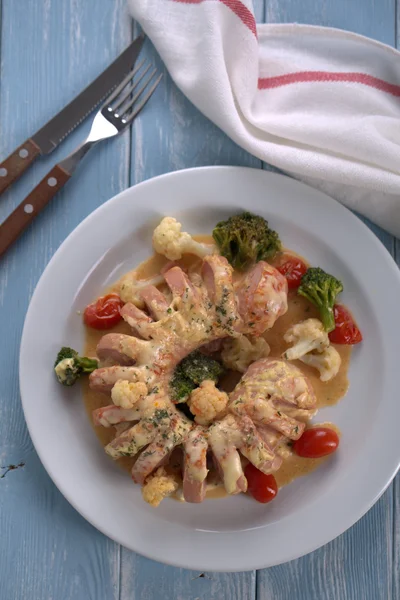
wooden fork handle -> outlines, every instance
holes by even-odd
[[[0,164],[0,194],[5,191],[8,187],[22,175],[37,157],[41,153],[39,148],[32,139],[29,139],[18,148],[7,158]]]
[[[33,220],[70,178],[71,174],[69,173],[59,165],[55,165],[53,168],[42,180],[27,197],[11,214],[0,226],[0,257],[21,234]]]

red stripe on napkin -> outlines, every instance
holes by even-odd
[[[255,19],[251,11],[239,0],[213,0],[220,2],[229,8],[249,29],[257,38],[256,24]],[[173,1],[186,4],[199,4],[207,0],[173,0]]]
[[[231,10],[235,13],[250,30],[257,38],[256,24],[255,19],[251,11],[239,0],[218,0],[221,2]]]
[[[398,97],[400,96],[400,86],[393,84],[367,74],[352,72],[347,73],[315,71],[307,71],[284,75],[258,79],[258,90],[270,89],[297,83],[314,82],[343,82],[363,84]]]

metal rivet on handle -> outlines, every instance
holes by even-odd
[[[28,157],[29,153],[27,149],[23,148],[19,151],[19,155],[21,158],[25,158]]]
[[[54,177],[50,177],[47,181],[48,185],[51,187],[53,187],[57,185],[57,179]]]
[[[31,214],[33,212],[34,208],[32,204],[26,204],[24,207],[24,211],[29,214]]]
[[[5,168],[0,168],[0,177],[6,177],[8,173],[7,169]]]

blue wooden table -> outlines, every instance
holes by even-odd
[[[20,402],[18,382],[18,354],[23,322],[32,292],[45,266],[62,241],[91,211],[126,187],[162,173],[193,166],[221,164],[242,165],[268,169],[266,165],[240,149],[190,105],[166,75],[156,95],[130,132],[94,150],[80,171],[0,263],[0,466],[0,600],[311,600],[391,600],[400,598],[400,478],[395,482],[364,518],[339,538],[310,555],[284,565],[256,572],[229,574],[202,573],[163,566],[124,549],[95,530],[66,502],[44,471],[28,435]],[[127,12],[125,0],[1,0],[0,111],[0,158],[4,158],[97,75],[130,41],[137,31]],[[364,34],[393,46],[398,43],[398,13],[396,0],[259,0],[254,3],[258,22],[300,22],[338,27]],[[37,163],[28,174],[0,199],[0,221],[11,211],[58,160],[83,138],[89,124],[84,124],[52,155]],[[396,259],[400,260],[400,242],[377,228],[371,227]],[[144,52],[164,69],[149,41]]]

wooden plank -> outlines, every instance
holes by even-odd
[[[398,561],[398,541],[396,546],[392,536],[394,515],[396,515],[396,505],[393,509],[393,485],[365,516],[349,530],[330,543],[309,555],[279,566],[257,572],[257,600],[288,600],[292,598],[310,600],[386,600],[390,598],[398,598],[398,583],[394,570],[392,582],[392,556],[394,552]],[[393,255],[395,251],[395,241],[392,236],[363,218],[362,220],[369,226]],[[400,528],[397,524],[397,533],[400,539]],[[398,476],[396,483],[397,488],[400,480]],[[379,547],[379,552],[374,551]]]
[[[393,486],[393,570],[392,574],[393,588],[393,598],[400,598],[400,472],[396,477]],[[395,242],[394,253],[394,257],[397,264],[400,268],[400,239],[396,239]],[[399,44],[399,40],[397,40],[397,44]]]
[[[119,596],[119,547],[94,529],[66,502],[47,476],[32,446],[23,417],[18,390],[18,351],[24,317],[32,291],[44,267],[59,244],[82,219],[101,203],[125,187],[128,181],[129,136],[97,148],[65,189],[0,263],[1,364],[0,409],[0,463],[2,467],[23,462],[24,466],[9,472],[0,481],[0,529],[1,533],[0,598],[6,600],[48,599],[63,600],[117,600]],[[1,25],[2,39],[0,106],[0,156],[4,156],[38,128],[98,74],[131,40],[131,31],[124,0],[97,0],[96,4],[71,0],[22,1],[4,0]],[[26,195],[52,165],[69,151],[83,136],[86,125],[78,129],[58,151],[40,162],[0,200],[0,220]]]
[[[174,84],[150,41],[146,41],[143,52],[158,68],[164,75],[163,83],[151,101],[151,110],[145,110],[140,114],[133,127],[131,167],[131,180],[132,184],[166,172],[206,165],[240,165],[261,168],[261,161],[240,148],[219,129],[198,111]],[[262,20],[264,9],[264,0],[253,0],[257,20]],[[135,35],[140,29],[135,25]]]
[[[121,562],[121,600],[240,600],[255,600],[255,582],[256,578],[255,571],[243,573],[203,573],[170,567],[151,561],[122,549]]]
[[[0,526],[3,542],[0,566],[0,598],[14,599],[39,598],[87,599],[133,598],[148,600],[166,598],[186,600],[224,598],[247,600],[255,597],[255,574],[201,574],[159,565],[122,549],[120,578],[118,546],[105,538],[78,516],[50,482],[32,448],[20,409],[17,384],[17,354],[23,319],[31,293],[43,268],[57,246],[82,218],[102,202],[125,187],[128,179],[129,139],[127,135],[96,150],[87,160],[86,167],[40,218],[0,266],[0,310],[3,318],[1,330],[8,347],[1,350],[2,379],[7,385],[0,392],[0,455],[2,465],[26,463],[0,480]],[[92,8],[72,0],[43,2],[3,0],[0,106],[0,156],[4,156],[48,118],[107,64],[130,40],[130,27],[125,12],[125,0],[97,0],[95,17]],[[389,491],[366,517],[347,534],[310,557],[267,571],[272,591],[258,579],[258,598],[284,598],[385,599],[390,597],[389,572],[390,539],[388,533],[392,517],[388,505]],[[156,121],[152,111],[144,112],[136,127],[132,152],[132,183],[172,169],[205,164],[243,164],[258,167],[260,162],[239,149],[195,110],[168,80],[158,103]],[[335,6],[331,0],[312,16],[327,24],[352,28],[386,41],[391,2],[360,1]],[[39,164],[1,200],[0,219],[21,200],[52,164],[67,152],[83,135],[82,127],[56,154]],[[310,20],[308,13],[316,5],[308,0],[288,8],[287,1],[281,0],[282,19],[295,20],[291,10],[301,10],[300,20]],[[334,583],[338,573],[330,567],[328,577],[321,573],[332,561],[345,581],[339,586]],[[296,583],[290,591],[275,580],[290,577],[291,573]],[[317,595],[306,594],[310,578],[321,580],[312,589]],[[379,561],[371,558],[371,547],[383,549]],[[261,14],[259,2],[255,13]],[[352,11],[349,24],[347,11]]]
[[[310,600],[383,600],[400,597],[394,593],[392,580],[397,581],[392,567],[393,539],[393,488],[391,487],[374,507],[353,527],[334,541],[309,555],[286,564],[257,572],[257,600],[288,600],[292,598]],[[394,0],[356,0],[350,3],[325,0],[321,3],[314,0],[304,0],[300,3],[293,0],[265,0],[265,22],[299,22],[348,29],[393,45],[395,40],[394,16],[395,12]],[[363,219],[393,254],[394,250],[394,241],[392,236]],[[268,170],[270,165],[264,165]]]
[[[393,598],[400,598],[400,474],[398,474],[394,482],[393,489],[393,512],[394,516],[393,531]],[[399,48],[400,44],[400,0],[397,0],[396,5],[396,48]],[[394,258],[400,268],[400,240],[396,238],[394,254]]]
[[[173,83],[151,44],[146,41],[145,53],[165,75],[162,85],[151,101],[148,108],[138,118],[133,129],[131,175],[132,184],[166,172],[203,165],[242,165],[260,168],[261,162],[241,149],[193,107]],[[255,596],[255,572],[230,574],[202,573],[169,567],[148,560],[122,548],[121,555],[121,600],[159,600],[161,589],[164,600],[216,600],[222,598],[233,600],[252,600]],[[261,18],[263,11],[263,0],[255,3],[257,16]]]
[[[158,55],[150,42],[146,41],[143,52],[164,74],[163,82],[152,99],[148,110],[144,110],[135,122],[133,130],[131,173],[131,183],[133,184],[160,174],[181,169],[209,165],[241,165],[261,168],[261,161],[241,149],[220,130],[197,110],[173,83]]]
[[[391,595],[391,540],[388,534],[392,523],[391,492],[387,492],[382,498],[369,512],[367,516],[363,518],[347,532],[332,542],[309,555],[283,565],[257,572],[257,600],[388,600],[396,597]],[[372,530],[377,535],[372,539],[371,534]]]
[[[338,28],[351,31],[363,35],[368,36],[393,46],[395,42],[395,32],[394,28],[395,18],[395,6],[396,0],[357,0],[338,2],[334,0],[303,0],[299,3],[295,0],[266,0],[265,7],[265,22],[274,23],[279,22],[283,23],[292,22]]]
[[[398,474],[393,485],[393,567],[393,572],[392,576],[393,586],[393,598],[400,598],[400,474]],[[400,48],[400,0],[397,0],[396,5],[396,48]],[[400,267],[400,239],[395,240],[394,257],[399,267]]]

